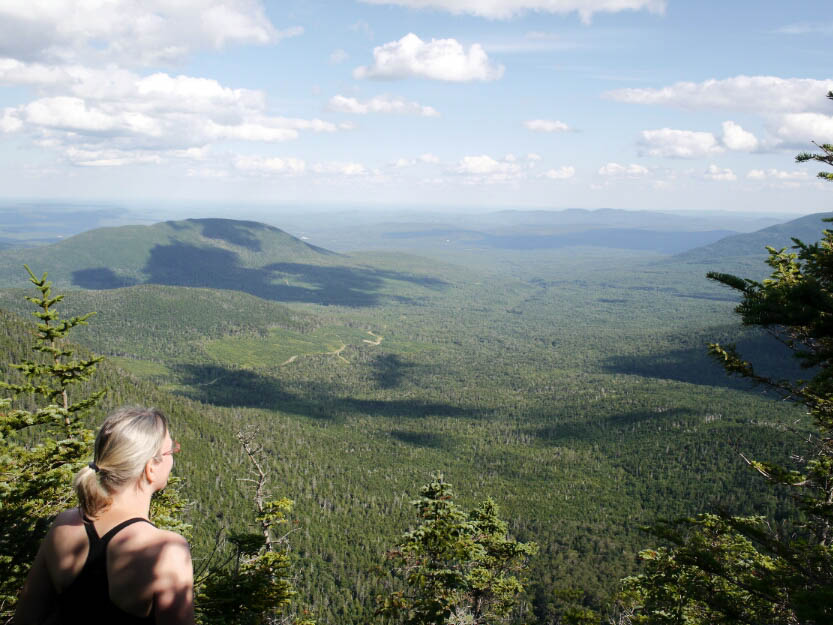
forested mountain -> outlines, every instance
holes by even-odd
[[[115,288],[145,283],[185,286],[212,286],[232,289],[234,284],[248,283],[252,289],[268,290],[267,284],[277,277],[270,272],[280,273],[284,263],[293,263],[290,269],[303,263],[321,263],[334,253],[310,245],[274,227],[254,222],[219,219],[189,219],[159,223],[152,226],[128,226],[96,229],[76,235],[58,243],[26,250],[16,250],[0,253],[0,280],[7,284],[25,284],[19,265],[24,262],[52,267],[51,276],[56,284],[93,289]]]
[[[762,259],[767,257],[766,245],[777,249],[793,246],[792,237],[797,238],[805,242],[813,242],[819,239],[821,231],[828,225],[823,222],[824,219],[833,218],[833,213],[813,213],[788,222],[771,226],[755,232],[732,235],[710,244],[677,254],[674,260],[695,263],[713,263],[745,256],[754,256]]]

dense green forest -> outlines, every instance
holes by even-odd
[[[273,495],[294,499],[292,548],[301,600],[312,608],[319,623],[346,624],[372,622],[385,552],[417,520],[411,502],[434,470],[442,470],[467,508],[490,495],[498,504],[513,536],[540,545],[528,571],[525,621],[555,623],[569,588],[571,600],[603,611],[622,578],[638,569],[636,555],[647,539],[641,527],[654,521],[709,510],[787,517],[793,505],[781,490],[763,488],[737,452],[784,462],[807,423],[802,411],[727,375],[705,354],[708,341],[738,342],[742,351],[772,375],[795,376],[798,372],[783,369],[781,347],[761,332],[739,329],[732,312],[738,298],[704,278],[707,268],[760,277],[765,271],[758,257],[675,258],[649,252],[579,247],[557,249],[435,253],[432,259],[382,252],[344,256],[305,246],[303,262],[274,258],[259,226],[233,221],[192,237],[189,254],[147,260],[149,249],[186,247],[176,240],[150,241],[131,266],[91,273],[105,261],[62,257],[62,250],[113,248],[89,232],[79,249],[70,242],[28,252],[34,272],[49,271],[70,291],[61,306],[66,315],[98,313],[72,336],[87,349],[107,357],[91,387],[109,389],[102,412],[125,403],[152,404],[170,415],[183,448],[176,472],[186,479],[196,563],[205,557],[218,527],[250,524],[240,477],[246,461],[233,435],[243,425],[257,425],[265,440]],[[11,285],[0,292],[2,363],[21,360],[29,347],[24,289]]]

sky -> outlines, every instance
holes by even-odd
[[[267,0],[2,0],[0,10],[0,199],[88,202],[115,201],[149,206],[197,203],[394,208],[603,208],[807,213],[831,210],[833,185],[816,179],[818,166],[794,163],[795,154],[833,140],[833,102],[824,97],[833,87],[829,60],[833,31],[828,2],[672,0]]]

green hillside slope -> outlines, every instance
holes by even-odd
[[[258,269],[274,263],[291,262],[316,262],[334,253],[307,244],[276,228],[261,223],[211,218],[164,222],[149,226],[128,226],[90,230],[54,244],[26,250],[16,250],[0,253],[0,280],[5,284],[22,284],[20,268],[22,262],[54,268],[51,275],[56,284],[101,289],[120,287],[146,282],[160,284],[179,284],[193,286],[206,286],[188,283],[206,281],[198,276],[219,272],[218,280],[247,276],[246,270]]]
[[[375,254],[347,257],[308,244],[274,227],[253,222],[218,219],[193,219],[177,222],[166,222],[154,225],[96,229],[48,246],[0,251],[0,286],[25,286],[28,282],[21,266],[26,263],[36,272],[48,271],[50,278],[57,287],[108,290],[144,285],[210,288],[242,292],[265,300],[355,307],[376,306],[393,299],[419,299],[446,286],[446,281],[438,275],[439,265],[420,259],[408,259],[396,254]]]
[[[749,256],[765,259],[767,255],[766,245],[778,249],[792,246],[792,236],[806,242],[814,242],[818,240],[822,229],[828,226],[821,220],[833,217],[833,213],[815,213],[781,224],[774,225],[755,232],[730,236],[710,244],[678,254],[672,260],[682,262],[714,264],[726,260]]]

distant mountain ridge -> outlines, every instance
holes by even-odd
[[[542,226],[562,226],[604,228],[630,228],[657,231],[665,231],[669,230],[683,232],[721,230],[725,231],[748,232],[783,221],[775,217],[759,217],[753,220],[734,218],[722,214],[716,221],[714,215],[673,211],[629,210],[608,208],[590,209],[571,208],[558,211],[536,210],[506,210],[488,214],[483,216],[484,222],[511,225],[522,224]]]
[[[777,249],[793,246],[792,237],[797,238],[806,243],[813,243],[821,238],[822,230],[830,226],[822,220],[833,217],[833,212],[811,214],[785,223],[771,226],[754,232],[734,235],[723,238],[715,242],[674,255],[674,261],[697,263],[712,262],[716,260],[755,256],[765,257],[767,245]]]
[[[148,226],[128,226],[100,228],[81,233],[54,244],[32,248],[13,249],[0,252],[0,280],[7,286],[27,283],[20,265],[29,264],[35,272],[44,267],[49,271],[51,280],[62,286],[76,286],[84,288],[112,288],[146,282],[168,284],[164,279],[186,270],[192,274],[194,267],[206,268],[217,265],[254,268],[277,262],[315,261],[335,253],[308,244],[275,227],[255,222],[211,218],[163,222]]]
[[[735,232],[727,230],[695,231],[663,231],[634,228],[602,228],[597,228],[546,234],[532,234],[523,230],[519,232],[509,231],[499,234],[459,229],[438,229],[391,232],[384,235],[390,239],[444,239],[449,242],[461,242],[467,245],[484,249],[533,250],[556,249],[587,246],[655,252],[665,254],[672,254],[721,239]]]
[[[272,301],[361,306],[377,305],[387,295],[386,284],[392,281],[418,290],[443,288],[447,283],[434,275],[414,274],[413,263],[403,271],[390,268],[389,264],[373,265],[304,242],[278,228],[258,222],[211,218],[164,222],[149,226],[126,226],[91,230],[51,245],[0,251],[0,287],[26,286],[27,276],[21,265],[28,264],[35,273],[48,272],[50,280],[58,287],[104,290],[147,284],[217,289],[238,291]]]

